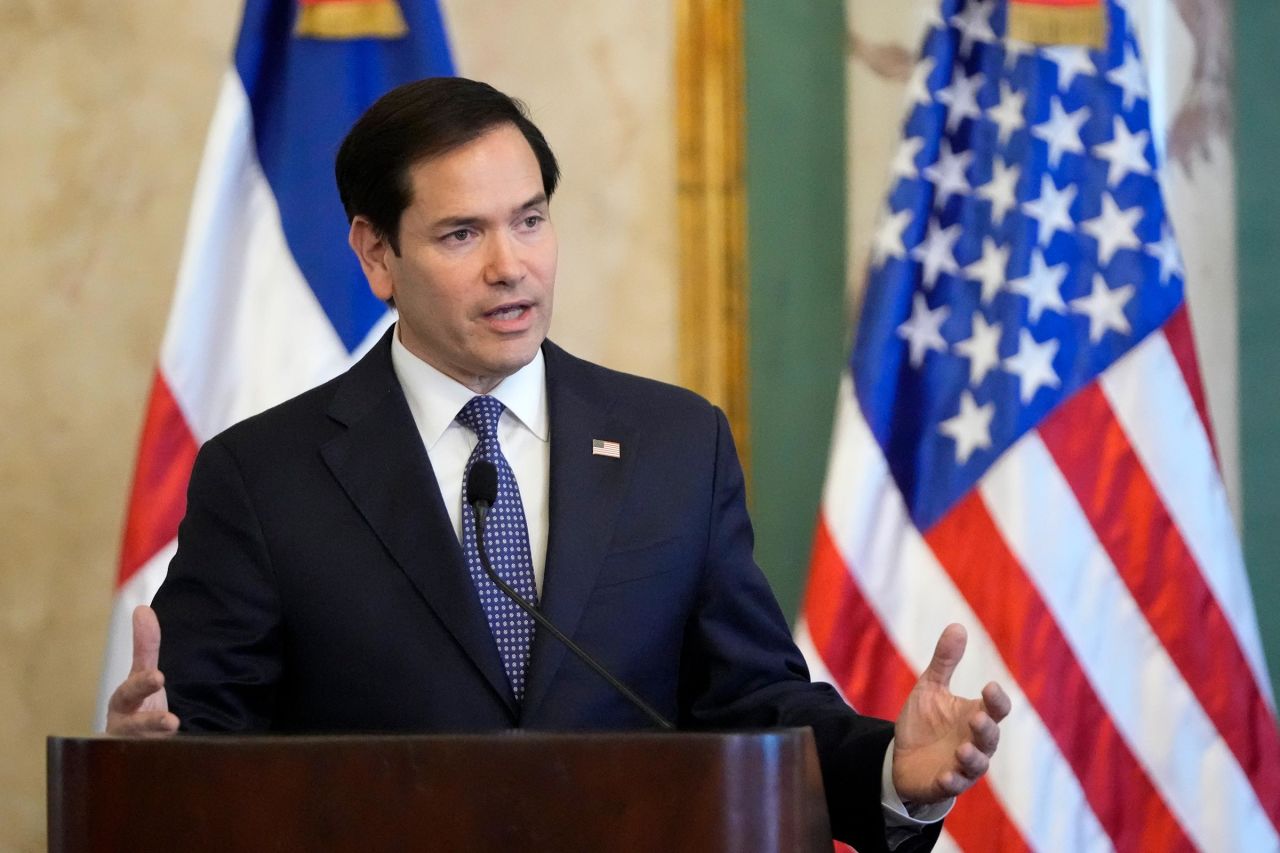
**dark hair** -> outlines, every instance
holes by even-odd
[[[533,124],[523,103],[502,93],[487,84],[459,77],[426,78],[397,87],[378,99],[355,123],[342,143],[334,165],[339,194],[349,222],[363,214],[399,255],[398,237],[401,214],[412,203],[411,167],[419,162],[459,148],[497,126],[510,123],[521,132],[538,160],[545,194],[550,200],[560,178],[557,162],[541,131]]]

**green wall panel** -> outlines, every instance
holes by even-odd
[[[1238,0],[1235,6],[1237,148],[1240,404],[1244,548],[1273,685],[1280,694],[1280,489],[1280,387],[1280,335],[1276,334],[1280,319],[1280,168],[1276,159],[1280,151],[1280,66],[1275,47],[1280,41],[1280,5],[1274,0]]]
[[[845,355],[847,323],[844,313],[845,241],[845,116],[844,11],[842,2],[775,2],[748,0],[744,8],[747,119],[748,235],[750,346],[752,509],[757,535],[756,554],[789,617],[794,617],[806,578],[810,543],[823,479],[837,383]]]

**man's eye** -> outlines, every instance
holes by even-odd
[[[467,229],[461,229],[448,233],[445,237],[445,241],[456,242],[463,242],[469,239],[471,232]]]
[[[523,222],[525,227],[530,229],[535,228],[543,221],[543,216],[536,214],[526,216]]]

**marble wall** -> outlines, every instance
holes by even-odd
[[[677,378],[677,261],[673,4],[632,0],[609,4],[588,0],[485,0],[443,0],[459,74],[485,80],[525,101],[560,158],[563,176],[553,209],[561,249],[552,337],[572,351],[620,369],[674,382]]]
[[[237,11],[218,4],[153,0],[2,0],[0,8],[0,247],[4,309],[0,314],[0,407],[5,419],[0,448],[0,751],[0,850],[35,850],[44,847],[44,736],[89,731],[127,489],[145,396],[163,325],[183,237],[185,211]]]
[[[44,737],[49,734],[81,734],[90,731],[123,514],[144,404],[170,298],[203,139],[237,28],[240,3],[177,0],[0,0],[0,282],[5,302],[0,317],[0,411],[6,415],[0,443],[0,786],[0,851],[44,848]],[[562,246],[554,337],[576,352],[620,368],[671,380],[676,376],[675,194],[672,15],[668,4],[638,2],[450,0],[444,4],[460,74],[485,79],[527,101],[562,160],[565,178],[553,208]]]

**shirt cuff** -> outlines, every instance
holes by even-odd
[[[904,805],[893,784],[893,763],[894,741],[891,740],[886,751],[882,767],[881,794],[881,805],[886,827],[890,835],[896,834],[892,830],[916,830],[941,821],[951,810],[955,803],[954,797],[935,803]]]

